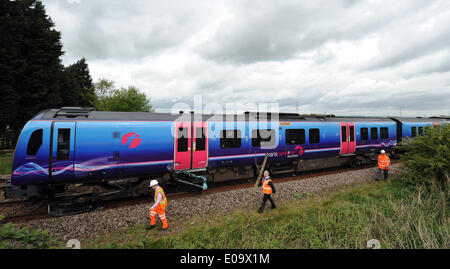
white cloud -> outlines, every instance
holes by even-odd
[[[86,57],[93,79],[106,78],[115,81],[117,86],[135,85],[147,93],[156,107],[169,109],[174,102],[184,101],[191,104],[197,94],[203,95],[204,102],[254,102],[279,102],[281,111],[295,112],[297,103],[302,113],[328,113],[354,115],[386,115],[399,114],[400,108],[403,116],[429,116],[450,113],[450,1],[395,1],[388,4],[384,1],[275,1],[174,1],[76,1],[76,5],[54,0],[44,0],[47,11],[61,33],[65,54],[63,59],[66,66],[82,57]]]

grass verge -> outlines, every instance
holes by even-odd
[[[305,199],[303,195],[297,195],[291,200],[283,203],[275,210],[267,209],[262,215],[248,210],[239,210],[227,216],[206,217],[196,220],[185,221],[183,231],[163,236],[157,231],[146,231],[142,225],[105,234],[84,244],[83,248],[194,248],[206,249],[215,248],[225,249],[232,248],[294,249],[303,248],[365,248],[368,240],[373,239],[379,240],[382,248],[450,248],[449,223],[448,219],[443,221],[439,212],[439,194],[429,193],[417,193],[413,187],[405,187],[401,182],[395,181],[391,184],[383,182],[363,184]],[[444,204],[449,204],[448,197]]]
[[[13,158],[13,153],[9,151],[5,152],[1,152],[0,155],[0,175],[9,174],[11,173]]]

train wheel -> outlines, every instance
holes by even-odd
[[[355,168],[359,166],[359,162],[357,158],[351,158],[349,162],[349,166],[352,168]]]

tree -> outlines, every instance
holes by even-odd
[[[0,126],[3,130],[6,125],[10,125],[17,137],[19,131],[28,120],[38,112],[62,103],[60,92],[60,80],[62,68],[60,57],[63,53],[60,38],[60,33],[54,29],[54,22],[46,15],[44,7],[40,1],[34,0],[19,0],[15,1],[0,1],[0,55],[1,59],[0,70],[0,81],[2,104],[2,114]]]
[[[150,103],[150,99],[135,86],[130,86],[127,88],[114,89],[114,82],[104,79],[100,79],[95,85],[97,98],[96,109],[102,111],[130,111],[128,112],[146,111],[153,112],[154,110]]]
[[[418,185],[431,186],[436,182],[440,187],[444,188],[448,187],[450,172],[450,124],[442,124],[441,126],[425,127],[425,136],[418,136],[412,139],[406,139],[406,141],[402,143],[406,150],[405,154],[401,156],[404,173],[404,178],[413,185]]]
[[[1,100],[0,111],[0,136],[9,124],[16,138],[27,121],[40,111],[51,108],[58,108],[64,106],[92,106],[97,102],[87,63],[84,58],[65,68],[61,63],[61,58],[63,54],[60,33],[54,29],[54,23],[46,14],[44,6],[39,0],[25,0],[7,1],[0,1],[0,96]]]
[[[114,82],[106,79],[99,79],[94,85],[95,94],[97,98],[97,102],[107,97],[112,95],[115,90],[114,87]]]
[[[86,61],[83,57],[82,59],[71,65],[63,69],[63,74],[61,88],[61,93],[63,101],[63,106],[73,106],[90,107],[95,105],[96,99],[95,90]]]

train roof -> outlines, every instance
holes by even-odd
[[[217,119],[217,120],[232,121],[245,120],[245,121],[270,119],[278,117],[279,121],[301,121],[306,122],[310,121],[335,122],[341,121],[356,122],[382,122],[399,120],[403,122],[433,122],[448,121],[447,119],[439,118],[416,118],[396,117],[392,118],[386,117],[341,116],[329,115],[303,115],[296,113],[269,113],[247,112],[240,114],[222,114],[218,115],[206,114],[195,114],[192,112],[184,112],[180,111],[179,114],[147,112],[117,112],[97,111],[93,108],[68,107],[64,107],[60,109],[49,109],[39,112],[32,120],[87,120],[130,121],[173,121],[181,117],[185,117],[190,120],[190,116],[201,117],[202,121]]]
[[[393,117],[393,119],[396,119],[402,122],[448,122],[450,119],[450,118],[432,117],[410,117]]]

